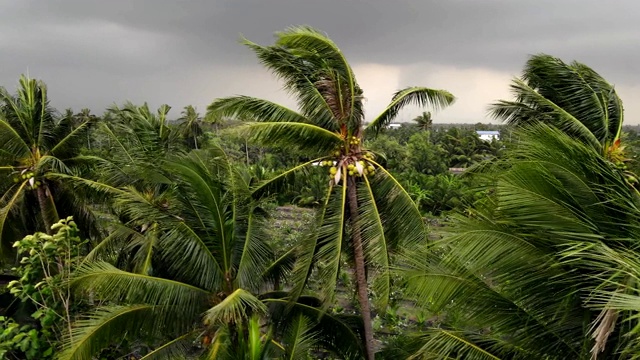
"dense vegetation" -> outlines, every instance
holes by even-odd
[[[167,104],[154,111],[147,106],[127,103],[95,116],[88,110],[60,112],[50,106],[44,82],[21,76],[16,92],[0,91],[0,358],[12,359],[450,359],[640,359],[639,324],[640,294],[640,202],[636,155],[640,153],[640,134],[623,126],[623,107],[613,87],[588,66],[543,55],[531,56],[521,77],[512,82],[513,99],[498,101],[489,108],[501,125],[445,126],[434,122],[437,112],[455,103],[448,91],[416,86],[397,91],[384,111],[365,124],[363,93],[350,66],[337,46],[323,34],[306,26],[278,32],[273,46],[243,41],[297,100],[297,110],[249,96],[214,99],[202,116],[192,105],[175,114]],[[395,129],[387,126],[409,105],[425,108],[413,121]],[[475,130],[499,129],[501,139],[482,140]]]

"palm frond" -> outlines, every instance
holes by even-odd
[[[376,166],[376,172],[373,177],[368,178],[369,187],[376,202],[376,207],[383,218],[383,222],[385,230],[385,237],[390,250],[395,248],[401,244],[405,246],[413,244],[418,244],[426,241],[427,229],[419,210],[411,197],[402,186],[397,179],[379,164],[374,161],[370,161]]]
[[[317,236],[317,243],[314,255],[314,261],[318,267],[318,280],[321,284],[321,292],[327,304],[332,304],[335,299],[335,295],[341,263],[343,251],[342,247],[345,243],[345,231],[344,227],[347,221],[347,185],[333,187],[336,191],[329,196],[327,207],[324,211],[322,223],[318,225],[316,236]]]
[[[369,179],[365,176],[364,181],[358,188],[358,218],[367,265],[370,270],[368,277],[374,278],[373,285],[373,291],[376,296],[377,301],[376,306],[380,309],[384,309],[387,305],[390,293],[391,284],[390,263],[389,255],[392,250],[385,236],[385,231],[383,223],[384,216],[380,214]]]
[[[455,97],[447,91],[443,90],[438,90],[422,87],[409,87],[398,91],[394,94],[390,103],[367,127],[377,133],[381,129],[392,121],[405,106],[413,104],[422,107],[430,106],[435,110],[442,109],[454,103]]]
[[[309,119],[293,110],[266,100],[247,96],[236,96],[217,99],[209,105],[207,116],[212,116],[237,119],[243,121],[266,122],[288,122],[311,123]]]
[[[317,212],[314,224],[312,229],[296,247],[297,251],[296,261],[291,276],[291,280],[293,284],[292,295],[292,299],[295,299],[302,295],[313,269],[315,262],[316,254],[319,248],[319,233],[320,229],[325,223],[325,219],[329,217],[331,213],[329,209],[330,200],[334,197],[332,195],[336,189],[331,184],[328,188],[324,203],[321,209]],[[337,231],[344,232],[341,226]]]
[[[276,34],[277,39],[276,44],[293,52],[312,66],[321,77],[316,82],[316,86],[323,95],[335,119],[341,122],[355,122],[359,128],[361,116],[361,94],[351,67],[342,53],[335,43],[324,34],[317,30],[307,26],[300,26],[289,28]],[[323,87],[321,84],[327,84],[327,79],[332,89],[328,91],[322,91]]]
[[[192,342],[196,332],[191,331],[179,336],[172,340],[167,342],[151,351],[139,359],[142,360],[182,360],[188,358],[190,347],[192,346]]]
[[[143,240],[144,236],[137,231],[120,223],[109,224],[109,235],[101,240],[100,242],[93,247],[83,260],[83,262],[104,261],[111,262],[119,253],[125,249],[128,244],[135,243],[137,239]]]
[[[60,140],[49,150],[49,154],[58,157],[59,153],[64,154],[67,150],[68,147],[73,146],[73,147],[77,146],[77,141],[78,137],[85,134],[89,126],[96,120],[90,118],[83,122],[65,136]],[[71,142],[76,142],[72,144]]]
[[[246,223],[246,229],[242,240],[236,239],[236,245],[235,258],[239,257],[239,261],[234,259],[234,264],[237,263],[236,278],[238,281],[239,286],[247,289],[258,290],[263,284],[264,279],[256,274],[262,274],[268,267],[274,252],[267,240],[266,228],[267,223],[254,209],[245,218],[241,219],[242,223]],[[244,225],[237,224],[236,229],[244,227]]]
[[[315,154],[322,154],[327,153],[340,145],[343,141],[340,135],[312,124],[288,122],[259,122],[242,125],[233,129],[244,135],[248,136],[251,142],[259,143],[265,146],[276,146],[303,151],[309,151]]]
[[[434,358],[445,359],[455,359],[484,360],[500,360],[501,358],[485,350],[481,347],[476,345],[475,341],[467,339],[468,334],[440,329],[434,329],[428,331],[425,336],[428,340],[423,347],[417,354],[412,355],[409,359],[430,359]]]
[[[205,312],[203,319],[205,324],[211,326],[215,326],[222,324],[239,323],[248,319],[253,314],[265,314],[267,309],[265,304],[249,292],[240,287],[216,305]]]
[[[184,314],[193,316],[199,313],[203,308],[210,296],[209,292],[197,287],[171,280],[123,271],[105,262],[85,263],[77,270],[71,284],[75,288],[82,291],[95,293],[98,298],[129,303],[136,303],[167,307]]]
[[[295,166],[274,177],[259,184],[253,189],[253,196],[258,199],[271,195],[282,189],[282,186],[288,184],[295,183],[295,177],[296,173],[300,172],[312,165],[326,159],[328,157],[324,156],[303,163]]]
[[[10,214],[14,209],[17,203],[24,197],[25,189],[28,184],[28,181],[24,181],[18,185],[14,185],[15,189],[12,194],[10,189],[3,196],[3,200],[1,204],[0,213],[0,255],[4,255],[9,244],[7,242],[14,239],[6,239],[3,235],[5,232],[7,220]],[[5,200],[6,195],[10,195],[7,200]]]
[[[29,156],[31,150],[29,146],[20,135],[7,121],[2,118],[2,112],[0,112],[0,144],[2,144],[1,149],[14,158],[24,158]]]
[[[100,193],[113,194],[123,194],[126,192],[124,190],[116,188],[105,183],[84,178],[77,176],[60,173],[45,173],[45,178],[53,180],[62,180],[67,182],[68,186],[72,188],[79,187],[86,187],[92,190],[96,191]]]
[[[214,240],[210,238],[201,236],[197,233],[187,224],[180,222],[172,229],[166,232],[160,239],[160,246],[163,250],[161,255],[168,265],[167,270],[178,279],[212,291],[219,289],[223,281],[224,276],[223,265],[219,261],[219,257],[214,255],[211,244]]]
[[[283,279],[287,278],[293,270],[296,262],[297,252],[296,246],[292,248],[286,252],[281,256],[277,259],[272,262],[263,272],[260,277],[262,279],[275,285]]]
[[[557,58],[543,54],[533,56],[528,60],[521,79],[515,79],[511,87],[516,101],[501,101],[492,105],[490,111],[494,117],[502,119],[507,122],[523,126],[538,122],[543,122],[557,127],[581,139],[602,153],[619,138],[623,119],[622,103],[613,86],[586,65],[575,62],[568,64]]]
[[[245,39],[244,38],[243,43],[254,51],[263,65],[270,69],[280,79],[284,81],[284,88],[290,93],[296,95],[298,102],[298,106],[304,116],[312,121],[316,125],[330,131],[339,131],[339,125],[334,118],[329,105],[316,86],[315,70],[311,68],[309,63],[295,53],[285,48],[278,46],[261,46]]]
[[[90,315],[76,321],[71,332],[66,334],[62,341],[62,349],[56,358],[60,360],[81,360],[90,359],[102,350],[127,335],[135,337],[144,331],[154,334],[164,331],[157,323],[158,318],[155,313],[156,308],[150,305],[132,305],[128,306],[114,306],[98,308]]]
[[[601,151],[602,146],[592,131],[576,117],[560,106],[542,95],[521,80],[515,79],[511,87],[513,92],[517,94],[518,102],[526,104],[530,107],[537,109],[538,113],[542,113],[542,116],[538,116],[534,118],[527,118],[529,123],[534,123],[542,120],[553,121],[553,125],[560,129],[580,138],[595,149]],[[527,125],[518,117],[519,113],[511,113],[499,103],[493,105],[490,111],[494,117],[503,117],[507,116],[508,124],[512,124]]]
[[[336,314],[326,312],[320,299],[309,296],[302,296],[292,303],[289,298],[290,294],[285,292],[264,293],[261,297],[263,302],[268,305],[270,317],[277,329],[286,329],[289,321],[299,316],[303,316],[313,322],[310,331],[314,333],[317,344],[345,359],[361,359],[364,355],[360,336],[363,326],[361,317],[356,315]]]
[[[299,315],[288,328],[283,338],[283,342],[285,345],[286,353],[283,359],[293,360],[302,359],[307,357],[311,349],[315,344],[315,337],[317,336],[312,330],[312,324],[310,320],[302,315]]]

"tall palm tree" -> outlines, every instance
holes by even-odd
[[[50,107],[45,83],[23,76],[19,79],[19,86],[15,95],[0,87],[0,192],[0,252],[20,237],[36,231],[44,231],[50,233],[52,225],[61,217],[73,215],[85,230],[93,229],[93,215],[81,192],[75,189],[61,177],[75,178],[79,173],[75,166],[87,159],[80,154],[84,136],[94,118],[84,118],[80,121],[70,113],[60,116],[54,109]]]
[[[638,344],[631,331],[638,326],[638,308],[620,305],[632,294],[637,294],[637,287],[630,269],[638,257],[640,233],[640,199],[626,183],[624,175],[595,149],[561,130],[538,123],[519,130],[519,145],[507,154],[506,159],[485,171],[495,182],[491,197],[470,211],[470,217],[457,217],[452,227],[452,235],[437,243],[423,248],[407,258],[403,274],[408,283],[408,291],[421,306],[444,315],[444,322],[419,336],[417,358],[518,359],[597,359],[614,358],[630,344]]]
[[[296,333],[303,337],[312,335],[319,345],[341,357],[359,356],[358,338],[348,319],[321,313],[317,300],[305,296],[292,304],[283,292],[265,292],[269,287],[269,276],[278,268],[286,272],[287,261],[275,259],[266,235],[264,211],[251,199],[247,180],[230,162],[220,148],[205,152],[193,152],[163,163],[164,171],[153,177],[159,184],[172,184],[168,190],[157,193],[141,192],[130,186],[115,190],[115,205],[131,219],[120,229],[99,244],[89,255],[86,262],[77,272],[73,286],[91,293],[96,301],[107,303],[76,323],[64,342],[64,348],[58,359],[90,359],[111,344],[117,343],[126,336],[132,340],[152,338],[156,347],[142,359],[184,358],[205,353],[209,359],[237,359],[236,354],[247,353],[247,359],[258,359],[254,355],[265,354],[270,344],[260,343],[260,338],[269,337],[275,341],[286,342],[285,329],[291,329],[302,315],[307,325],[298,325]],[[125,269],[114,266],[112,262],[126,252],[131,253]],[[273,327],[264,333],[256,333],[256,318]],[[192,345],[195,340],[204,349],[198,352]]]
[[[222,117],[251,121],[243,128],[254,140],[268,146],[275,145],[301,151],[309,155],[311,160],[293,168],[258,187],[254,194],[259,195],[270,190],[275,184],[292,176],[298,171],[317,162],[331,165],[325,204],[319,215],[317,227],[306,243],[301,244],[301,252],[294,276],[298,285],[293,294],[300,295],[314,265],[318,265],[321,288],[328,303],[333,303],[342,256],[349,254],[354,262],[358,299],[364,323],[364,340],[368,359],[374,359],[373,340],[367,274],[372,279],[374,291],[383,307],[389,294],[389,254],[401,242],[421,242],[424,238],[424,226],[418,210],[398,181],[385,170],[363,146],[364,126],[363,93],[348,62],[336,44],[320,31],[307,27],[293,27],[276,34],[276,44],[264,47],[244,39],[244,44],[254,51],[262,63],[284,81],[284,88],[297,98],[299,112],[265,100],[244,96],[237,96],[215,100],[209,107],[209,113]],[[421,87],[409,87],[395,92],[389,105],[367,127],[376,132],[390,122],[405,105],[412,104],[441,108],[451,104],[455,98],[448,92]]]
[[[430,130],[433,124],[433,121],[431,112],[423,112],[422,114],[414,118],[413,120],[420,129],[426,131]]]
[[[622,103],[613,86],[588,66],[575,61],[568,64],[558,58],[548,55],[540,54],[531,57],[527,62],[521,78],[512,80],[511,90],[516,99],[512,101],[503,100],[493,104],[490,110],[493,116],[510,124],[523,125],[542,122],[552,125],[578,138],[603,154],[615,153],[619,148],[619,143],[623,121],[623,110]]]
[[[196,110],[192,105],[187,105],[189,106],[185,106],[178,121],[180,121],[180,125],[182,132],[183,137],[189,142],[193,141],[193,148],[198,150],[198,144],[197,137],[202,135],[203,133],[201,126],[202,120]]]

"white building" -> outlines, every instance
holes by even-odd
[[[476,131],[480,139],[486,141],[499,140],[500,136],[500,135],[499,131]]]

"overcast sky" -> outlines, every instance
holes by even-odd
[[[258,43],[271,44],[273,33],[292,25],[308,24],[327,32],[348,57],[365,92],[367,114],[372,117],[384,107],[395,90],[412,85],[448,89],[459,99],[455,105],[434,115],[437,122],[485,122],[487,105],[494,100],[509,97],[508,85],[511,78],[518,75],[528,55],[543,52],[560,57],[566,61],[577,60],[590,66],[615,85],[625,104],[627,124],[640,122],[640,1],[636,0],[299,0],[215,0],[203,1],[128,0],[71,0],[0,0],[0,85],[13,91],[21,72],[47,82],[53,105],[60,109],[87,107],[100,114],[109,105],[130,100],[136,103],[148,102],[154,107],[166,102],[173,107],[172,114],[176,118],[184,105],[193,104],[202,112],[214,98],[238,94],[257,96],[293,105],[269,72],[260,67],[252,53],[237,42],[241,34]],[[409,120],[420,112],[410,108],[399,116],[401,120]]]

